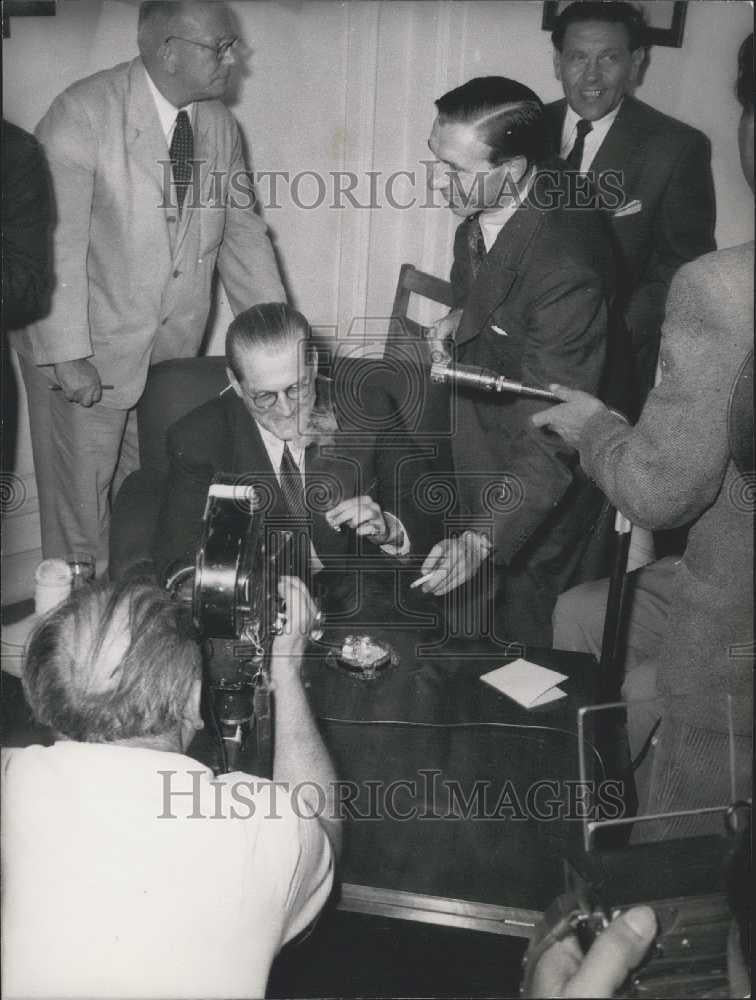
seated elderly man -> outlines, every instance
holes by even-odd
[[[55,744],[3,751],[3,995],[19,997],[261,997],[275,952],[312,921],[329,896],[341,830],[324,803],[335,776],[307,704],[298,672],[314,608],[301,581],[284,577],[280,589],[289,609],[289,630],[274,640],[271,673],[276,690],[275,784],[238,773],[216,778],[185,752],[200,726],[201,655],[180,606],[157,588],[142,582],[79,590],[42,621],[30,642],[22,683],[36,719],[56,731]]]
[[[177,559],[193,560],[209,485],[217,472],[238,477],[240,483],[254,484],[259,506],[271,519],[293,520],[308,530],[316,567],[354,550],[355,535],[374,544],[365,551],[401,555],[416,549],[427,551],[431,543],[432,520],[416,508],[413,498],[414,481],[427,469],[420,451],[411,444],[402,421],[374,378],[371,362],[337,357],[330,378],[319,377],[311,327],[303,315],[285,304],[269,303],[243,311],[229,326],[226,343],[230,390],[193,411],[169,429],[168,441],[170,465],[155,541],[156,566],[163,571]]]

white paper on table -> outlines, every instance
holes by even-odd
[[[562,681],[567,679],[567,675],[546,668],[519,657],[510,663],[495,669],[481,676],[481,680],[489,684],[527,709],[548,703],[567,696],[557,685]]]

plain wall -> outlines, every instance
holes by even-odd
[[[343,336],[352,318],[386,316],[400,262],[410,260],[446,276],[454,222],[444,208],[396,209],[387,204],[385,187],[379,187],[381,209],[355,208],[342,196],[340,209],[330,198],[313,208],[319,189],[309,170],[323,178],[332,192],[335,172],[354,170],[361,179],[355,194],[362,204],[369,196],[366,171],[380,171],[383,179],[400,170],[415,171],[415,185],[398,182],[393,190],[398,200],[413,194],[421,204],[434,97],[474,75],[502,74],[522,80],[547,101],[562,95],[552,70],[550,39],[540,28],[542,3],[529,2],[295,2],[232,2],[252,54],[233,109],[247,141],[254,170],[301,174],[296,193],[283,186],[284,196],[266,211],[293,298],[317,325],[338,325]],[[695,0],[689,3],[683,48],[653,47],[639,98],[701,129],[711,138],[718,211],[717,238],[720,247],[751,239],[754,213],[738,164],[735,136],[739,111],[732,92],[737,47],[753,25],[750,3]],[[32,129],[58,91],[77,78],[135,55],[136,4],[117,0],[60,0],[57,18],[13,18],[12,37],[4,42],[4,114],[20,125]],[[215,324],[223,331],[229,315],[223,302]],[[269,183],[262,183],[259,196],[268,203]],[[214,337],[211,350],[220,350],[219,336]]]

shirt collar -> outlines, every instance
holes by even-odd
[[[259,423],[255,421],[257,427],[262,441],[265,447],[276,475],[279,473],[285,442],[273,434]],[[296,464],[302,472],[304,449],[301,445],[297,445],[290,441],[289,444],[289,449]]]
[[[180,109],[173,105],[159,90],[149,74],[145,69],[148,85],[154,101],[164,135],[169,145],[179,110],[186,110],[191,120],[193,116],[194,102],[189,104]]]
[[[478,217],[487,251],[492,246],[500,231],[526,199],[536,173],[536,168],[532,167],[529,173],[518,185],[518,197],[511,200],[500,208],[493,211],[480,213]]]
[[[595,138],[599,136],[604,136],[611,126],[616,118],[622,105],[624,97],[614,109],[601,118],[593,122],[592,133],[596,133]],[[563,129],[563,139],[567,139],[573,134],[577,127],[577,123],[581,120],[581,115],[580,117],[568,103],[567,106]]]

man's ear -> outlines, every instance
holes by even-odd
[[[509,161],[508,169],[511,180],[514,184],[518,184],[526,174],[528,169],[528,161],[526,157],[522,156],[518,156]]]
[[[561,54],[555,46],[553,49],[553,64],[555,76],[557,80],[561,81]]]
[[[514,199],[518,205],[519,203],[517,186],[528,170],[528,162],[525,156],[518,156],[506,160],[497,167],[492,168],[492,173],[496,173],[498,186],[496,194],[499,201],[505,196]]]
[[[171,75],[175,75],[176,69],[176,60],[173,52],[168,42],[164,40],[158,48],[156,52],[156,56],[165,72]]]
[[[243,392],[240,384],[230,368],[231,367],[226,366],[226,375],[229,383],[238,397],[243,399]]]
[[[204,724],[202,720],[200,707],[201,701],[202,682],[201,678],[197,678],[193,683],[191,688],[184,715],[187,722],[196,730],[202,729]]]
[[[631,69],[629,83],[634,84],[638,81],[646,56],[646,49],[642,46],[631,52]]]

